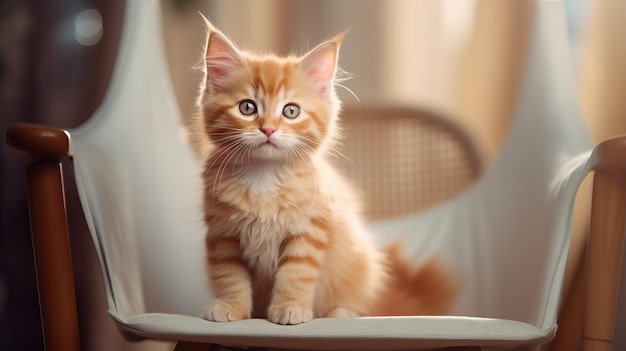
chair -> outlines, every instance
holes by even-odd
[[[365,190],[362,195],[365,205],[365,215],[368,220],[398,217],[426,210],[449,199],[463,191],[479,177],[485,166],[483,153],[463,126],[447,118],[429,111],[404,106],[380,105],[359,104],[345,105],[341,115],[344,136],[341,147],[341,155],[336,155],[335,165],[355,184],[356,188]]]
[[[584,342],[586,349],[611,349],[626,206],[626,137],[612,139],[592,148],[574,98],[574,85],[569,71],[562,4],[555,1],[538,1],[523,85],[509,135],[494,163],[458,196],[422,212],[374,221],[370,225],[381,243],[404,237],[403,253],[416,264],[435,253],[463,279],[463,288],[449,316],[387,317],[344,319],[319,319],[290,328],[255,319],[218,325],[196,317],[209,298],[203,275],[202,226],[198,203],[193,200],[199,189],[198,170],[188,145],[179,137],[183,131],[166,73],[162,52],[158,1],[128,1],[124,33],[109,93],[89,123],[69,132],[40,126],[15,125],[8,133],[9,144],[37,159],[27,170],[32,228],[46,346],[48,350],[78,350],[76,318],[63,201],[63,184],[57,159],[71,155],[84,211],[101,263],[107,291],[109,313],[123,332],[133,336],[181,341],[178,349],[198,347],[199,343],[301,349],[424,349],[462,347],[498,349],[536,349],[550,341],[556,332],[556,322],[569,237],[572,203],[579,184],[589,171],[596,171],[589,256]]]

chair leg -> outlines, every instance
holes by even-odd
[[[612,350],[613,344],[616,312],[620,279],[622,256],[624,241],[626,213],[626,174],[618,172],[596,172],[594,179],[594,185],[592,206],[591,230],[588,244],[586,280],[586,291],[584,313],[583,336],[583,351],[589,351]]]
[[[29,165],[26,170],[31,229],[39,295],[42,324],[46,351],[78,351],[80,347],[76,304],[70,248],[63,185],[62,166],[59,161],[52,161],[42,160]]]

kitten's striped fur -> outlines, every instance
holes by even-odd
[[[229,321],[261,316],[279,324],[298,324],[317,317],[339,317],[396,314],[440,314],[452,300],[453,285],[434,263],[424,265],[418,273],[411,273],[395,255],[394,251],[383,252],[375,247],[362,222],[359,203],[349,185],[331,166],[326,159],[338,137],[338,117],[340,102],[335,93],[336,60],[343,34],[324,42],[302,57],[261,56],[241,51],[207,22],[209,36],[206,52],[206,79],[201,100],[202,132],[213,148],[204,162],[204,212],[208,230],[206,238],[210,279],[215,298],[206,308],[204,318],[215,321]],[[423,294],[417,296],[411,292],[425,286],[432,287]],[[402,273],[402,279],[393,278],[395,273]]]

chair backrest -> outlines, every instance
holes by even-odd
[[[399,236],[405,237],[404,253],[416,264],[434,254],[458,274],[463,288],[453,311],[457,314],[511,319],[527,322],[543,328],[552,328],[555,323],[569,236],[569,219],[572,201],[581,174],[576,174],[560,188],[552,187],[566,161],[589,147],[589,139],[576,103],[565,32],[562,4],[556,1],[538,1],[525,76],[516,112],[502,151],[482,177],[459,197],[425,212],[371,224],[381,243]],[[193,158],[190,148],[181,136],[182,124],[171,89],[163,50],[159,3],[152,1],[128,1],[124,32],[111,85],[101,107],[86,125],[72,131],[75,173],[84,209],[103,267],[111,314],[120,320],[145,311],[197,315],[209,297],[205,268],[201,206],[200,168]]]
[[[72,131],[73,163],[82,204],[103,269],[110,313],[120,319],[148,311],[174,312],[197,315],[208,299],[208,287],[205,266],[201,198],[200,169],[189,146],[180,136],[184,132],[168,71],[162,36],[162,20],[158,1],[127,1],[123,31],[115,67],[108,90],[101,105],[87,123]]]
[[[341,116],[343,135],[339,153],[336,153],[334,163],[352,182],[356,189],[360,190],[364,202],[366,219],[371,220],[397,217],[426,210],[457,195],[475,181],[480,175],[484,166],[483,156],[476,142],[463,126],[452,120],[436,113],[411,107],[357,104],[344,106]]]

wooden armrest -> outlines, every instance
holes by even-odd
[[[594,170],[597,172],[626,172],[626,135],[622,135],[605,141],[599,144],[595,149],[595,154],[597,158],[597,162],[594,166]]]
[[[583,350],[612,350],[615,331],[615,323],[619,289],[626,222],[626,135],[605,141],[597,146],[594,153],[596,163],[593,169],[595,170],[592,206],[590,235],[587,247],[587,256],[584,317],[583,328]]]
[[[67,219],[61,159],[71,155],[70,136],[66,130],[23,123],[16,123],[8,130],[6,138],[9,145],[17,151],[34,158],[34,162],[27,166],[26,171],[28,202],[31,226],[31,231],[45,347],[46,351],[78,351],[80,347],[76,303]]]
[[[7,141],[10,146],[16,150],[33,158],[57,160],[71,155],[71,141],[69,132],[63,129],[26,123],[16,123],[10,127],[7,133]]]

